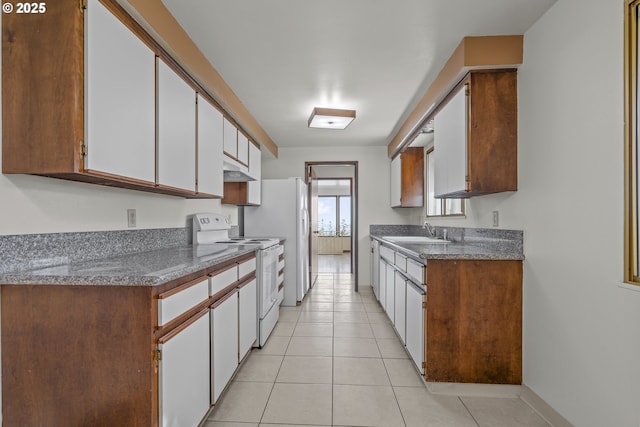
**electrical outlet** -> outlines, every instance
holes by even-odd
[[[127,223],[129,228],[135,228],[137,219],[136,216],[136,209],[127,209]]]
[[[493,216],[493,227],[498,227],[499,225],[499,210],[498,212],[497,210],[492,212]]]

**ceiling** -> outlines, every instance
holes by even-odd
[[[279,147],[358,146],[386,146],[427,89],[453,51],[464,36],[523,34],[556,0],[549,0],[307,0],[161,0],[262,127]],[[356,109],[356,119],[344,130],[311,129],[306,126],[313,107]]]

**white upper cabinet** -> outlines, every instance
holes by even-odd
[[[402,193],[401,184],[401,156],[397,155],[391,162],[391,174],[390,179],[391,191],[390,195],[391,199],[391,207],[396,207],[401,206],[401,197]]]
[[[148,47],[97,0],[89,0],[86,13],[86,107],[85,111],[87,155],[85,169],[153,183],[155,179],[155,88],[154,83],[155,55]]]
[[[222,197],[223,191],[223,115],[204,98],[198,95],[197,101],[198,115],[197,124],[198,146],[198,192]]]
[[[158,148],[157,152],[158,184],[175,188],[194,191],[196,178],[195,170],[196,162],[196,110],[195,91],[179,76],[161,60],[158,60],[158,75],[157,79],[158,89]]]
[[[467,159],[467,106],[466,85],[459,90],[437,114],[434,119],[434,147],[433,158],[435,170],[435,197],[452,193],[466,191]]]
[[[253,145],[248,142],[248,138],[241,132],[238,132],[237,156],[238,161],[245,165],[249,165],[249,145]]]
[[[224,134],[223,132],[224,140],[224,153],[234,158],[237,158],[238,152],[238,132],[236,127],[228,120],[224,117]]]
[[[249,175],[256,180],[247,182],[248,188],[247,204],[253,205],[257,205],[261,204],[261,150],[257,146],[250,142],[249,147]]]

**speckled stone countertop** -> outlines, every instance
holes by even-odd
[[[252,245],[237,245],[214,244],[201,246],[196,248],[190,245],[130,254],[97,260],[74,262],[60,265],[8,273],[0,273],[0,285],[81,285],[102,286],[106,285],[129,286],[154,286],[163,284],[175,279],[213,267],[218,264],[254,251],[256,247]]]
[[[191,229],[179,228],[126,230],[0,236],[0,285],[111,285],[134,286],[156,286],[187,275],[208,269],[229,260],[255,251],[255,245],[238,245],[216,244],[193,247],[191,243]]]
[[[383,237],[388,236],[428,236],[427,230],[419,226],[384,226],[372,225],[370,229],[370,237],[379,241],[413,258],[420,259],[427,262],[431,259],[492,260],[524,260],[522,236],[522,231],[512,230],[462,228],[452,227],[436,227],[436,235],[442,238],[446,229],[448,243],[422,244],[391,242]]]

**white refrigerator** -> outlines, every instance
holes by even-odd
[[[284,297],[282,306],[294,306],[302,300],[309,289],[309,230],[308,197],[307,186],[302,178],[289,178],[287,179],[268,179],[262,180],[262,201],[260,206],[245,206],[244,211],[244,232],[245,236],[285,238]]]

